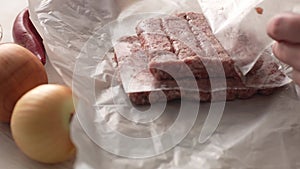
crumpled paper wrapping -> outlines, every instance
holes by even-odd
[[[138,169],[142,168],[153,169],[196,169],[200,168],[207,169],[288,169],[295,169],[300,167],[299,161],[300,139],[300,128],[299,101],[294,98],[293,91],[289,89],[284,89],[271,97],[258,97],[245,101],[241,100],[228,103],[219,127],[214,134],[206,144],[199,144],[197,138],[207,113],[208,105],[203,105],[201,113],[199,115],[195,126],[189,134],[178,146],[164,154],[153,158],[145,159],[130,159],[116,156],[105,151],[99,147],[86,135],[77,118],[74,119],[72,127],[73,133],[73,138],[78,148],[78,155],[74,168],[83,169],[114,168],[128,169]]]
[[[74,92],[79,98],[74,119],[72,123],[72,137],[78,149],[77,157],[74,168],[83,169],[111,168],[184,169],[202,168],[207,169],[239,169],[244,168],[271,169],[291,169],[300,167],[298,150],[300,141],[299,123],[300,125],[299,105],[292,85],[284,87],[271,96],[257,96],[248,100],[241,100],[225,103],[223,116],[214,134],[204,143],[199,143],[199,136],[206,118],[215,103],[200,103],[179,101],[166,105],[158,105],[144,108],[144,111],[134,108],[129,103],[111,58],[113,54],[109,50],[118,36],[132,32],[115,32],[109,29],[106,25],[116,19],[121,19],[134,15],[140,17],[136,14],[142,12],[150,15],[160,13],[166,14],[184,11],[200,11],[197,1],[191,0],[162,0],[158,1],[148,0],[139,1],[83,0],[29,0],[30,14],[32,21],[43,38],[49,59],[67,85],[72,86]],[[165,137],[159,139],[155,137],[167,132],[172,129],[171,133]],[[199,1],[200,5],[206,1]],[[129,23],[128,27],[135,25]],[[272,1],[265,0],[264,3]]]

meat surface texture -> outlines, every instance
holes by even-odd
[[[182,13],[176,16],[168,16],[145,19],[138,24],[136,28],[136,32],[140,40],[143,49],[149,53],[149,70],[157,80],[185,78],[192,76],[196,78],[221,77],[230,77],[239,78],[241,74],[234,66],[234,62],[213,34],[206,19],[203,14],[190,12],[191,13]],[[180,69],[184,66],[188,66],[192,74],[184,69]],[[169,54],[168,53],[169,59],[164,58],[167,51],[173,55]],[[260,67],[259,63],[252,69],[254,70]]]
[[[269,82],[265,80],[269,80],[271,84],[273,80],[282,80],[285,76],[278,69],[278,65],[269,59],[269,55],[262,55],[253,68],[246,76],[238,78],[233,76],[220,78],[220,77],[205,78],[183,77],[175,80],[171,78],[160,80],[157,79],[151,70],[149,62],[150,63],[156,60],[159,55],[164,64],[169,62],[173,64],[174,69],[181,73],[180,70],[181,62],[177,60],[177,55],[175,55],[167,44],[159,50],[150,50],[158,47],[154,45],[150,45],[147,51],[144,46],[145,41],[141,36],[137,35],[138,36],[129,36],[121,38],[114,48],[115,52],[115,56],[118,63],[118,67],[120,71],[122,82],[129,97],[132,102],[139,105],[147,104],[162,101],[163,99],[170,100],[178,99],[182,98],[190,100],[205,101],[210,101],[242,99],[247,99],[258,93],[260,94],[267,95],[273,93],[275,87],[265,87],[263,84]],[[262,84],[261,86],[257,87],[252,86],[250,87],[244,83],[249,81],[249,84]],[[263,75],[268,75],[271,74],[278,74],[273,78],[266,79]],[[138,34],[146,29],[139,27]],[[191,85],[194,81],[195,86]],[[261,75],[257,75],[258,71]],[[163,93],[166,96],[162,96]]]

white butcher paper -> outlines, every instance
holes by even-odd
[[[112,59],[113,51],[107,51],[120,36],[134,34],[134,24],[122,25],[123,31],[114,32],[121,29],[106,30],[107,34],[96,34],[106,29],[108,25],[115,25],[117,29],[119,22],[129,17],[153,16],[171,14],[188,11],[203,12],[208,19],[216,36],[226,48],[230,49],[234,43],[234,37],[231,31],[235,24],[239,28],[246,28],[247,33],[253,31],[261,38],[260,45],[257,45],[257,55],[273,42],[264,35],[266,20],[277,13],[284,11],[293,11],[299,0],[282,1],[278,0],[255,0],[251,1],[221,0],[102,0],[29,0],[30,17],[42,37],[49,59],[66,84],[71,87],[78,98],[76,106],[76,112],[71,125],[71,137],[78,149],[74,169],[108,169],[112,168],[125,169],[265,169],[295,169],[300,168],[300,105],[293,82],[281,88],[269,96],[262,96],[258,95],[250,99],[226,102],[221,120],[213,134],[205,143],[199,143],[199,137],[202,128],[212,104],[184,101],[174,101],[169,104],[150,108],[158,108],[158,112],[147,114],[127,106],[128,100]],[[175,132],[189,131],[175,147],[170,147],[161,140],[152,138],[152,144],[146,144],[142,147],[134,142],[124,142],[112,132],[117,131],[126,136],[142,138],[157,135],[169,129],[178,116],[177,112],[182,104],[188,105],[190,109],[184,109],[184,116],[191,121],[183,121]],[[246,73],[251,68],[251,64],[236,66]],[[129,157],[121,156],[128,153],[134,154],[147,154],[148,157],[133,156]],[[258,15],[255,11],[256,6],[264,9],[263,15]],[[135,120],[148,120],[152,120],[149,124],[131,122]],[[171,135],[170,143],[178,139],[176,135]],[[224,37],[233,37],[224,44]],[[194,122],[192,128],[185,126],[190,122]],[[255,63],[256,59],[255,55],[250,63]],[[193,119],[195,111],[198,115]],[[126,119],[130,114],[132,119]],[[255,28],[253,29],[253,21],[256,25]],[[166,147],[167,151],[160,151]],[[216,16],[227,16],[222,18]],[[153,152],[158,154],[152,156]]]

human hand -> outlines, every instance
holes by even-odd
[[[292,75],[293,81],[299,85],[300,85],[300,14],[292,13],[283,13],[278,15],[271,19],[267,26],[267,32],[270,37],[277,41],[274,45],[273,48],[273,52],[276,57],[281,61],[293,67],[293,71]]]

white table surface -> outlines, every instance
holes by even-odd
[[[4,123],[0,123],[0,169],[68,169],[72,168],[74,159],[63,163],[53,165],[49,165],[36,162],[26,157],[18,148],[14,142],[12,138],[9,125]],[[4,0],[0,6],[0,24],[2,25],[3,33],[3,37],[1,42],[12,42],[12,33],[11,33],[13,22],[17,14],[24,8],[28,5],[27,0],[10,0],[4,2]],[[46,68],[49,80],[49,83],[63,83],[51,65],[48,60]]]

